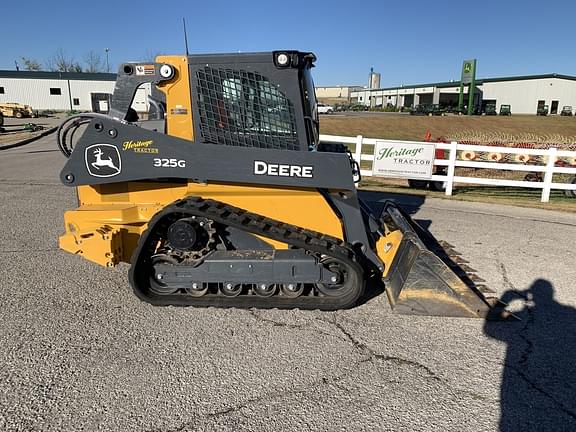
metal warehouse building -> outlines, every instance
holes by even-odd
[[[474,97],[474,104],[476,108],[484,110],[487,104],[495,104],[498,108],[503,104],[511,105],[512,114],[536,114],[538,107],[548,105],[550,114],[558,114],[564,106],[568,105],[576,108],[576,77],[558,74],[521,76],[494,78],[476,79],[476,89]],[[405,85],[397,87],[374,89],[365,89],[351,93],[351,99],[372,107],[378,107],[390,105],[397,107],[410,107],[422,104],[438,104],[442,106],[458,106],[459,81],[446,82],[415,85]],[[467,96],[467,86],[464,92]],[[465,101],[469,100],[466,95]]]
[[[316,86],[315,89],[316,97],[320,99],[325,98],[338,98],[349,99],[352,92],[359,91],[363,90],[363,87],[359,86]]]
[[[117,74],[107,73],[42,72],[0,70],[0,103],[13,102],[30,105],[36,110],[67,110],[107,112],[111,95],[114,89]],[[146,112],[148,107],[147,102],[147,97],[150,93],[150,85],[138,89],[133,105],[137,112]]]

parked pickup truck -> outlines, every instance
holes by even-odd
[[[321,114],[330,114],[334,112],[334,107],[332,107],[332,106],[320,103],[319,102],[317,106],[318,108],[318,113]]]

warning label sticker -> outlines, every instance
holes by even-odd
[[[140,76],[149,75],[154,75],[155,73],[155,68],[153,64],[150,64],[146,65],[137,65],[136,68],[136,75]]]

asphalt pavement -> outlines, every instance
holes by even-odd
[[[4,118],[3,126],[0,129],[0,151],[2,151],[28,144],[44,136],[54,133],[59,125],[62,121],[63,114],[54,115],[37,118]],[[24,129],[22,126],[28,123],[32,123],[42,128],[34,132]]]
[[[58,250],[57,237],[63,231],[62,212],[76,206],[75,191],[60,184],[57,176],[65,161],[51,135],[26,146],[0,152],[0,431],[74,431],[78,430],[133,431],[303,431],[389,431],[575,431],[576,427],[576,271],[575,260],[576,214],[406,196],[399,201],[438,238],[451,243],[523,320],[492,323],[471,319],[399,316],[391,311],[384,294],[352,309],[335,312],[151,307],[133,296],[127,280],[127,264],[109,270]],[[376,203],[388,197],[382,193],[364,193],[364,198]]]

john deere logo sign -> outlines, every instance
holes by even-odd
[[[433,169],[433,164],[435,153],[435,145],[432,143],[408,143],[377,141],[373,166],[373,175],[378,176],[404,178],[431,178]]]
[[[468,84],[472,82],[474,78],[475,74],[476,64],[476,60],[474,59],[472,60],[467,60],[463,62],[461,77],[462,84]]]

